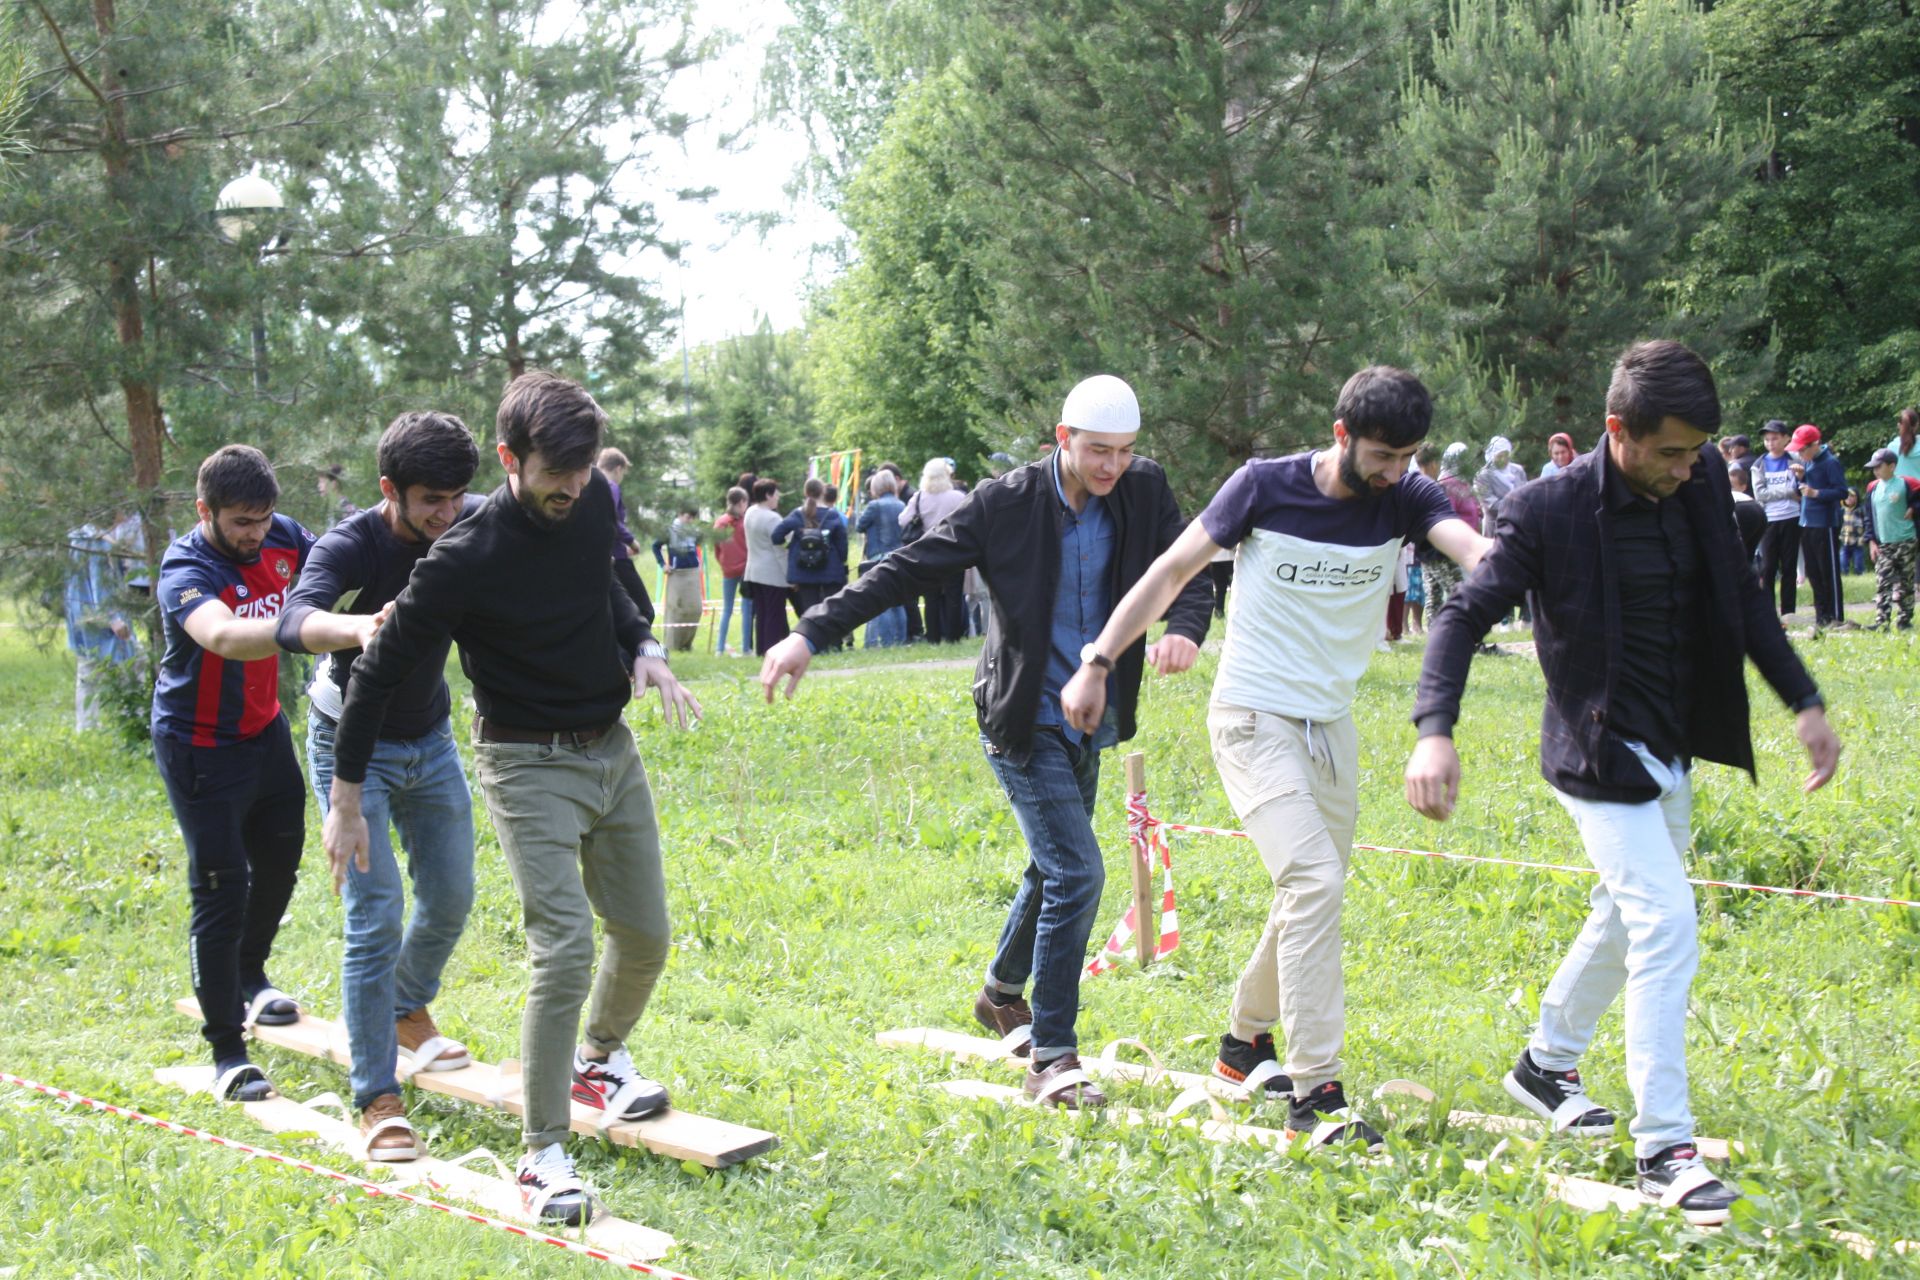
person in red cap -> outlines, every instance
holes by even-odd
[[[1805,423],[1792,434],[1788,449],[1800,462],[1801,529],[1800,548],[1814,602],[1816,629],[1845,623],[1838,537],[1846,488],[1845,469],[1835,454],[1823,444],[1819,427]]]

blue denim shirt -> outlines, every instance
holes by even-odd
[[[1113,522],[1101,497],[1089,495],[1084,511],[1075,514],[1063,493],[1057,451],[1052,464],[1052,478],[1062,509],[1061,570],[1055,596],[1048,663],[1036,725],[1058,727],[1070,742],[1080,743],[1087,735],[1063,724],[1059,701],[1064,687],[1081,665],[1080,651],[1098,638],[1111,613],[1110,569],[1115,540]],[[1093,745],[1097,748],[1107,744],[1100,740],[1117,736],[1104,724]],[[1112,674],[1108,675],[1110,707],[1112,700]]]
[[[114,634],[110,625],[113,620],[126,620],[118,598],[122,583],[116,547],[106,533],[89,524],[69,532],[70,572],[64,596],[69,648],[77,655],[121,663],[135,657],[136,648],[130,636],[125,641]]]

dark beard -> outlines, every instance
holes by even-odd
[[[550,515],[538,504],[537,500],[531,499],[529,487],[523,483],[519,486],[515,496],[523,510],[536,527],[546,530],[555,528],[568,519],[579,503],[579,498],[570,504],[565,514],[557,517]]]
[[[419,543],[428,544],[433,540],[420,525],[416,524],[410,516],[409,509],[403,499],[395,502],[395,513],[397,521],[414,536]]]
[[[230,560],[243,565],[258,562],[259,556],[257,549],[251,556],[241,554],[234,545],[227,540],[218,527],[217,522],[209,521],[205,526],[208,539],[221,554]]]
[[[1384,490],[1376,491],[1367,478],[1361,475],[1357,468],[1352,448],[1342,452],[1338,468],[1338,474],[1344,486],[1360,500],[1372,502],[1380,499],[1384,494]]]

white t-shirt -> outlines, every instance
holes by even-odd
[[[1457,516],[1442,486],[1413,470],[1381,495],[1342,500],[1322,495],[1313,480],[1313,452],[1247,462],[1230,478],[1199,517],[1210,538],[1220,546],[1239,547],[1224,650],[1211,697],[1217,703],[1301,719],[1334,720],[1349,714],[1356,686],[1380,637],[1402,542]]]

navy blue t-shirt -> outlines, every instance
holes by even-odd
[[[398,596],[408,582],[416,563],[432,548],[432,542],[404,542],[387,526],[384,503],[342,521],[317,541],[283,614],[277,637],[283,649],[305,653],[298,636],[304,619],[315,611],[370,616]],[[378,736],[387,739],[415,739],[433,730],[449,714],[450,696],[443,672],[451,641],[448,637],[405,679],[389,703]],[[326,655],[317,669],[311,696],[314,708],[337,722],[340,715],[351,670],[361,651],[353,648]],[[483,506],[485,497],[469,494],[455,524]]]

